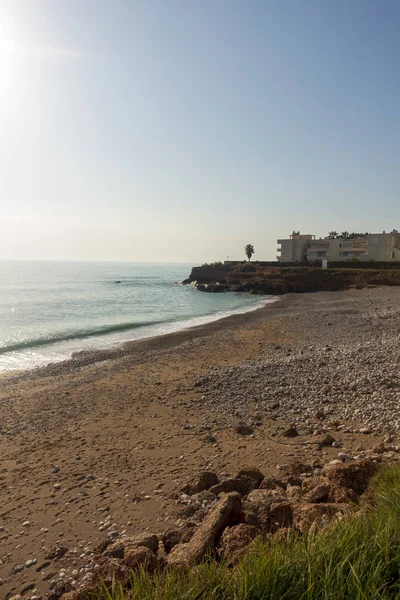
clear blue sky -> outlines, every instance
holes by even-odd
[[[376,231],[400,227],[400,4],[399,0],[4,0],[0,3],[0,258],[180,261],[196,262],[243,257],[243,246],[250,242],[256,247],[255,259],[274,259],[277,239],[296,229],[323,237],[330,229]]]

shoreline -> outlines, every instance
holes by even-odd
[[[6,370],[0,372],[0,385],[3,380],[14,378],[33,378],[55,374],[59,374],[101,363],[103,363],[129,355],[137,351],[141,352],[153,350],[155,345],[160,349],[170,348],[192,338],[203,337],[222,330],[226,327],[241,326],[249,323],[253,320],[247,316],[263,311],[273,305],[282,303],[285,297],[266,296],[270,301],[266,300],[264,305],[249,309],[242,312],[235,312],[229,315],[219,317],[201,324],[185,327],[172,332],[153,335],[133,340],[121,341],[112,346],[98,349],[80,350],[73,352],[69,358],[54,362],[50,362],[46,365],[35,366],[31,368]],[[254,319],[258,320],[260,316],[256,315]]]

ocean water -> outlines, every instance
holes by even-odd
[[[233,293],[213,294],[202,293],[190,286],[183,286],[179,283],[188,276],[193,265],[185,264],[62,262],[0,261],[0,372],[15,369],[28,369],[67,359],[75,352],[82,350],[109,348],[126,341],[168,333],[221,318],[233,314],[253,310],[273,299]]]

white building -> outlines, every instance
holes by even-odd
[[[290,235],[289,239],[281,239],[277,242],[282,246],[276,250],[281,253],[277,258],[279,262],[303,262],[305,259],[305,254],[310,243],[315,237],[315,236],[307,234],[302,235],[298,232],[293,231],[292,235]]]
[[[325,259],[332,261],[400,261],[400,234],[396,229],[389,233],[369,234],[352,238],[342,238],[338,237],[333,239],[324,238],[316,239],[314,235],[308,234],[304,235],[294,231],[288,239],[279,239],[278,243],[281,247],[277,249],[280,254],[276,257],[279,262],[315,262]]]

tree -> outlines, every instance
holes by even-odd
[[[344,239],[347,239],[349,237],[349,233],[346,231],[345,231],[341,233],[341,237]]]
[[[336,239],[338,235],[339,234],[335,231],[330,231],[332,232],[329,232],[327,240],[328,239]]]
[[[252,256],[255,252],[254,247],[252,244],[247,244],[245,247],[245,253],[250,263],[250,261]]]

